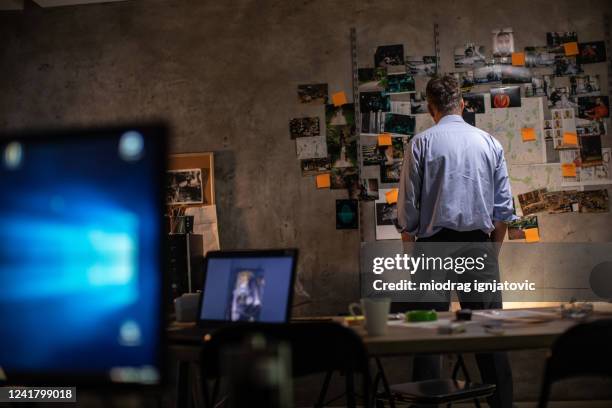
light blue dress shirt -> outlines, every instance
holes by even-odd
[[[488,234],[494,230],[493,221],[511,221],[515,219],[511,189],[502,146],[496,139],[487,133],[466,123],[460,115],[446,115],[436,125],[417,135],[411,140],[406,149],[400,179],[397,209],[399,230],[420,238],[432,236],[443,228],[459,231],[481,230]]]

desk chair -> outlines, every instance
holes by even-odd
[[[388,384],[382,364],[378,358],[375,359],[378,369],[374,382],[374,393],[378,388],[379,381],[383,386],[384,392],[377,395],[376,403],[378,407],[384,407],[384,399],[388,400],[391,408],[395,408],[395,401],[417,404],[428,404],[437,405],[446,404],[447,407],[451,407],[453,403],[457,403],[472,400],[477,408],[481,408],[479,400],[495,394],[496,386],[492,384],[472,383],[462,355],[458,354],[451,379],[438,379],[412,382],[392,385]],[[459,369],[464,372],[465,381],[458,380]]]
[[[559,337],[553,345],[551,354],[547,360],[538,408],[543,408],[547,407],[552,384],[555,382],[573,377],[590,376],[612,377],[612,319],[606,319],[578,325],[571,328]]]
[[[205,383],[207,379],[215,380],[212,395],[208,398],[208,387],[204,383],[204,406],[214,406],[217,397],[218,389],[218,380],[220,376],[219,358],[221,350],[225,347],[242,343],[244,339],[255,334],[263,334],[269,339],[288,343],[291,347],[292,371],[294,377],[318,373],[327,373],[326,378],[325,392],[332,372],[337,371],[343,372],[346,376],[346,395],[348,407],[356,407],[353,373],[361,374],[362,382],[360,389],[363,400],[363,406],[367,408],[371,407],[370,387],[370,380],[367,355],[365,347],[359,336],[352,330],[333,322],[311,322],[307,323],[275,324],[249,324],[226,327],[212,333],[210,337],[204,344],[201,351],[201,374]],[[321,397],[317,404],[322,406]]]

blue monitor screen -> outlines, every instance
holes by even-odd
[[[164,135],[158,128],[138,128],[134,130],[95,131],[60,134],[48,137],[3,138],[0,144],[0,186],[3,196],[0,202],[0,316],[0,364],[10,382],[12,376],[78,376],[82,378],[103,378],[110,382],[156,384],[161,376],[159,371],[162,324],[162,279],[160,251],[163,237],[161,226]]]
[[[207,262],[205,287],[204,287],[200,320],[261,322],[272,323],[284,323],[287,318],[287,312],[291,298],[294,257],[289,256],[282,257],[261,257],[209,258]]]

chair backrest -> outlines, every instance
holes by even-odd
[[[211,378],[220,376],[219,358],[221,351],[226,347],[240,344],[249,336],[256,334],[262,334],[268,339],[287,342],[291,347],[293,376],[299,376],[336,370],[357,372],[369,379],[368,359],[365,347],[360,337],[352,330],[334,322],[309,322],[307,323],[272,324],[254,324],[234,325],[222,328],[212,333],[202,347],[202,372],[205,377]]]
[[[568,330],[557,339],[552,348],[552,353],[548,360],[547,368],[548,380],[552,382],[566,378],[580,376],[607,376],[612,377],[612,319],[605,319],[577,325]]]

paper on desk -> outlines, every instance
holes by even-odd
[[[206,205],[208,206],[196,207],[190,207],[185,210],[185,214],[194,216],[193,234],[198,234],[203,236],[203,251],[205,255],[209,251],[220,249],[217,220],[216,207],[215,205]]]
[[[481,310],[479,311],[474,311],[473,314],[479,316],[494,319],[500,320],[509,319],[514,319],[553,318],[557,316],[554,312],[546,311],[524,310]]]
[[[421,322],[406,322],[401,320],[389,321],[388,324],[390,326],[412,328],[421,328],[436,329],[441,326],[447,326],[451,324],[451,319],[438,319],[440,320]]]

